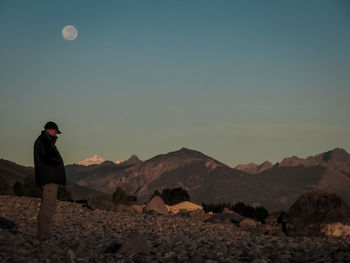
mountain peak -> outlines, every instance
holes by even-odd
[[[334,149],[329,151],[322,154],[322,160],[326,162],[330,161],[332,159],[338,159],[346,157],[349,157],[349,153],[347,153],[344,149],[340,148],[336,148]]]
[[[264,161],[264,162],[259,165],[258,165],[257,169],[257,173],[260,173],[273,167],[272,163],[268,161]]]
[[[240,164],[235,167],[236,170],[237,168],[237,170],[252,174],[256,174],[257,173],[257,169],[258,165],[254,163],[250,163],[246,164]]]
[[[269,169],[273,167],[273,166],[269,161],[265,161],[259,165],[255,164],[256,163],[240,164],[235,167],[235,169],[248,173],[253,174],[257,174]]]
[[[140,162],[142,162],[134,153],[130,158],[123,162],[121,163],[124,165],[134,165]]]

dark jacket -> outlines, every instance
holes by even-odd
[[[65,169],[63,160],[60,154],[55,145],[57,137],[52,136],[44,131],[42,131],[40,136],[37,139],[34,144],[34,156],[35,174],[35,178],[36,186],[41,186],[46,184],[53,183],[65,185],[66,181]]]

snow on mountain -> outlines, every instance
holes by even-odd
[[[86,166],[92,165],[95,164],[100,164],[104,162],[105,160],[100,156],[95,154],[94,156],[86,158],[85,160],[77,162],[74,163],[76,164]]]

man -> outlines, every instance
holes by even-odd
[[[51,121],[46,123],[44,129],[34,143],[34,154],[35,178],[36,186],[41,187],[41,204],[38,219],[38,234],[37,232],[38,239],[42,241],[51,237],[50,225],[56,208],[57,190],[59,184],[64,185],[66,184],[66,178],[64,164],[63,160],[55,145],[57,138],[57,134],[61,134],[56,123]]]

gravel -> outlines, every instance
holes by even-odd
[[[36,238],[37,218],[41,199],[35,198],[8,196],[0,196],[0,262],[169,262],[205,262],[209,263],[220,262],[350,262],[350,238],[333,238],[289,237],[279,234],[269,234],[263,230],[246,228],[242,229],[233,225],[201,222],[187,217],[140,214],[118,213],[101,210],[90,210],[74,203],[58,201],[52,225],[52,238],[42,243]],[[134,239],[136,244],[147,244],[148,248],[139,253],[142,249],[120,253],[119,248],[128,241],[128,248]]]

